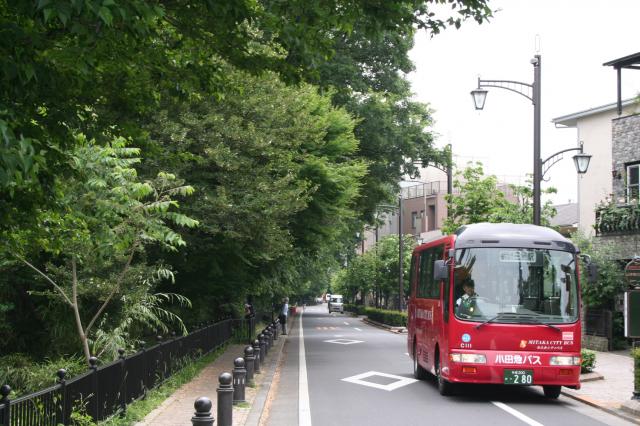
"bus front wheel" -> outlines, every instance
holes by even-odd
[[[557,399],[559,396],[561,392],[561,386],[548,385],[544,385],[546,386],[543,386],[543,390],[545,397],[552,399]]]
[[[437,356],[436,359],[435,370],[439,393],[444,396],[448,396],[452,395],[454,391],[453,384],[442,377],[440,365],[439,356]]]

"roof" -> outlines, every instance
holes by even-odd
[[[563,250],[574,252],[575,248],[572,242],[553,229],[545,227],[527,224],[497,223],[477,223],[479,224],[466,225],[459,228],[456,232],[457,237],[455,244],[456,248],[487,247],[514,247]]]
[[[603,63],[603,66],[612,66],[617,69],[617,68],[621,68],[640,69],[640,52],[633,54],[607,62]]]
[[[556,226],[572,226],[578,223],[578,203],[570,203],[566,204],[556,205],[554,207],[558,213],[550,221],[551,225]]]
[[[615,110],[617,106],[616,102],[600,106],[582,111],[555,118],[551,120],[553,124],[558,124],[570,127],[575,127],[577,124],[578,119],[579,119]],[[625,107],[633,104],[636,100],[635,98],[631,98],[622,101],[622,106]]]

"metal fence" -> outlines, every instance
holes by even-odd
[[[53,426],[70,424],[70,416],[73,411],[85,412],[97,422],[125,410],[127,404],[144,396],[148,390],[157,386],[185,365],[187,361],[200,357],[220,347],[233,337],[237,329],[243,333],[253,331],[256,324],[246,324],[246,321],[229,319],[198,329],[188,335],[164,341],[126,357],[121,353],[120,359],[106,365],[97,367],[98,359],[92,358],[90,370],[82,375],[66,380],[64,370],[58,371],[58,383],[51,387],[11,400],[7,397],[11,389],[5,385],[0,390],[3,397],[0,401],[0,426]]]
[[[596,309],[588,308],[585,317],[585,334],[593,336],[606,337],[609,341],[609,348],[611,350],[613,334],[612,311],[604,309]]]

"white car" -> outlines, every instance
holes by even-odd
[[[334,312],[338,312],[342,313],[344,312],[343,303],[343,299],[342,295],[338,295],[334,294],[335,295],[331,295],[329,302],[328,309],[329,309],[329,313]]]

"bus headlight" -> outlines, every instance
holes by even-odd
[[[555,366],[577,366],[581,364],[581,358],[578,356],[552,356],[550,359],[550,365]]]
[[[482,354],[462,353],[455,353],[450,355],[450,360],[454,362],[460,363],[464,363],[485,364],[486,362],[486,356]]]

